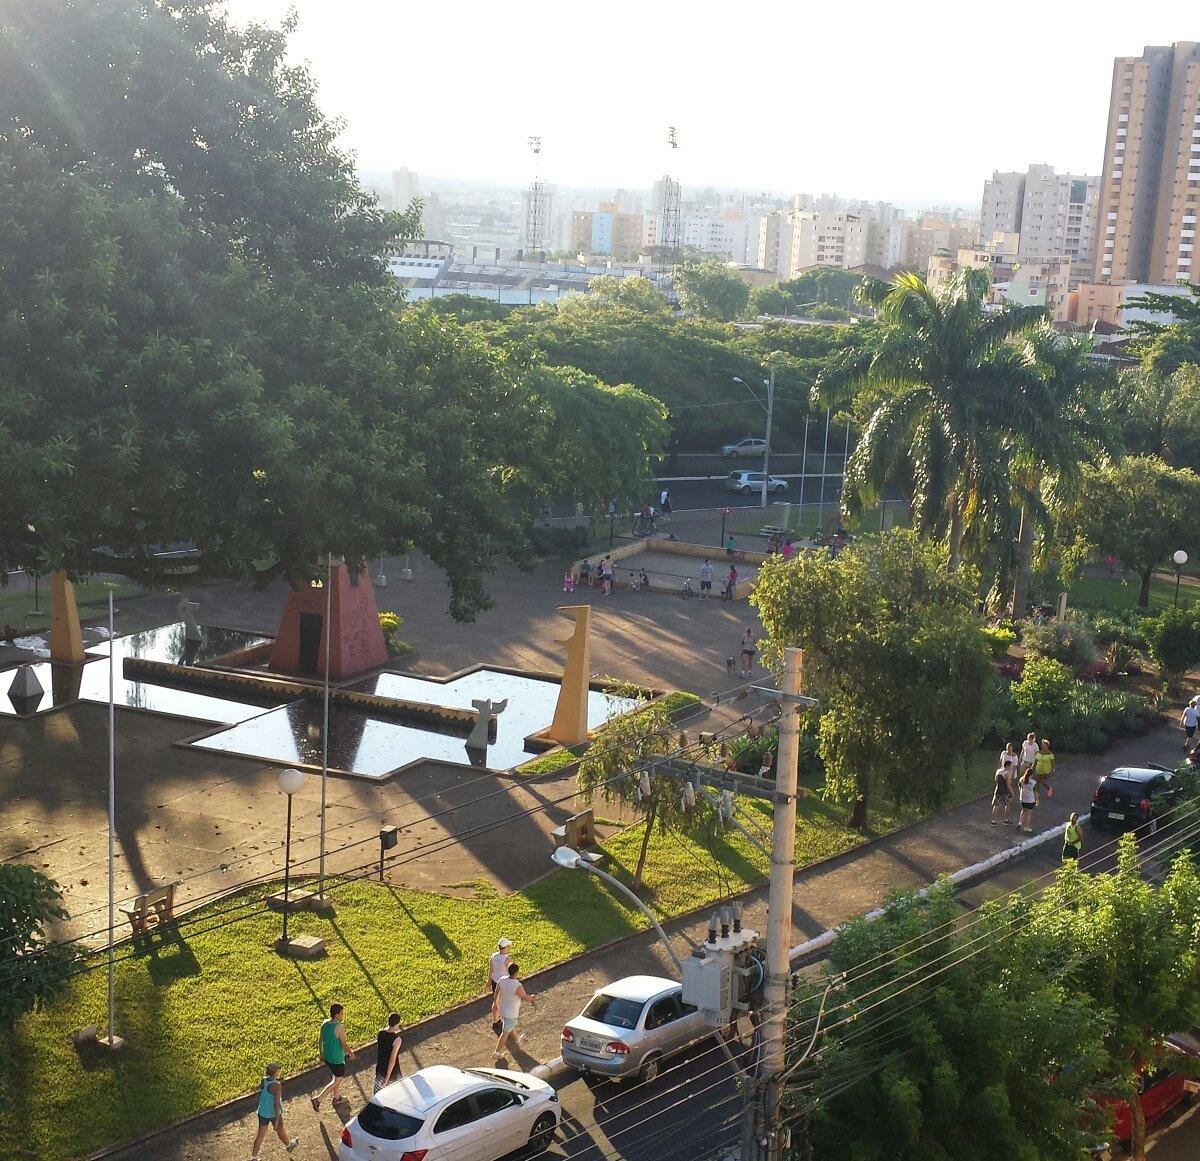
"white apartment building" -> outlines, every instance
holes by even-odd
[[[978,241],[985,244],[997,233],[1019,232],[1026,185],[1026,174],[1014,172],[1003,173],[996,170],[984,185]]]
[[[862,266],[866,261],[869,220],[862,216],[846,212],[813,212],[801,212],[793,216],[791,258],[789,274],[792,278],[812,267],[825,266],[846,269]]]
[[[401,212],[407,209],[412,200],[419,196],[418,185],[418,174],[407,167],[392,171],[391,182],[391,207],[394,211]]]
[[[762,217],[759,230],[757,262],[759,268],[786,277],[790,274],[793,240],[793,216],[783,212],[772,212]]]

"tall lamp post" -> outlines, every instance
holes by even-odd
[[[289,944],[288,928],[290,908],[290,846],[292,815],[292,798],[303,786],[305,779],[303,771],[293,768],[288,768],[281,771],[278,777],[279,788],[287,797],[285,844],[285,870],[283,904],[283,925],[280,946],[285,952]]]
[[[735,376],[732,381],[738,383],[747,388],[766,413],[765,440],[763,463],[763,475],[761,493],[761,507],[765,509],[767,504],[770,453],[773,419],[773,407],[776,369],[772,364],[768,378],[763,380],[767,392],[765,405],[758,397],[753,388],[740,377]]]
[[[1176,582],[1174,598],[1174,607],[1177,608],[1178,604],[1180,580],[1182,567],[1187,563],[1189,558],[1188,553],[1184,550],[1180,549],[1173,552],[1173,558],[1176,568]]]

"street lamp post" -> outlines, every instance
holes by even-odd
[[[720,540],[721,547],[724,547],[725,543],[726,527],[726,520],[730,513],[731,509],[727,506],[722,509],[722,520]]]
[[[769,378],[763,380],[767,393],[765,408],[766,415],[764,455],[763,460],[763,474],[761,492],[761,507],[765,509],[767,505],[770,454],[773,420],[773,407],[776,369],[773,364],[770,369]],[[744,386],[754,394],[753,390],[742,378],[735,376],[732,380]],[[754,398],[763,406],[762,402],[755,393]]]
[[[1176,582],[1174,598],[1174,607],[1177,608],[1178,604],[1180,580],[1182,567],[1187,563],[1189,558],[1188,554],[1185,550],[1179,549],[1174,552],[1173,558],[1176,568]]]
[[[285,845],[285,871],[283,901],[283,925],[281,943],[282,948],[288,947],[288,928],[290,908],[290,845],[292,814],[292,797],[303,787],[304,775],[302,771],[292,768],[288,768],[281,771],[278,777],[278,785],[287,798]]]

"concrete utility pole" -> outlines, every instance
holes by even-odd
[[[795,863],[795,830],[801,710],[817,703],[801,694],[803,652],[790,646],[785,649],[779,696],[782,708],[779,729],[766,954],[766,972],[761,1036],[762,1050],[758,1082],[759,1094],[764,1098],[763,1129],[759,1136],[760,1156],[765,1161],[776,1161],[785,1155],[785,1144],[780,1134],[781,1112],[786,1058],[785,1051]]]
[[[776,366],[772,365],[767,383],[767,399],[765,441],[763,464],[763,476],[761,496],[761,506],[764,510],[767,506],[770,454],[773,419],[773,409],[775,386]]]

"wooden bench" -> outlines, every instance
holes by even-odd
[[[135,937],[147,934],[151,927],[161,927],[173,923],[175,918],[173,912],[175,891],[178,883],[172,882],[137,896],[129,907],[120,907],[130,924]]]
[[[781,526],[764,525],[760,527],[760,535],[766,538],[777,535],[782,536],[786,534],[786,529]]]

